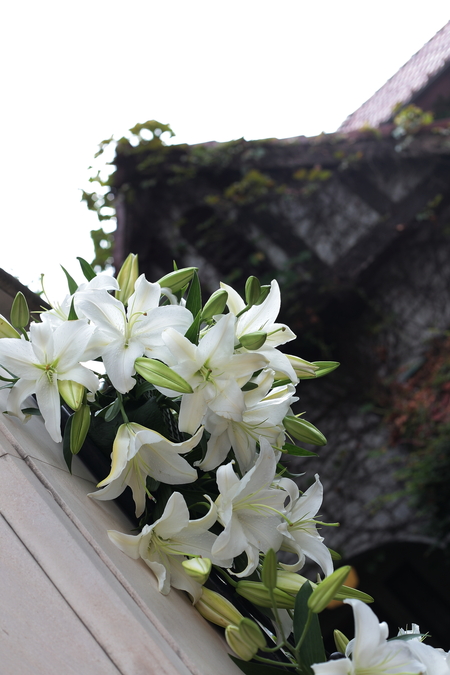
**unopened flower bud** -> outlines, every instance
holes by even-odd
[[[250,644],[252,644],[259,649],[266,647],[266,641],[262,632],[260,628],[256,622],[248,618],[243,618],[239,625],[239,630],[242,637],[245,640]]]
[[[308,606],[311,611],[315,613],[318,613],[324,610],[340,589],[344,583],[350,571],[351,566],[343,566],[335,571],[321,582],[317,586],[309,597],[308,602]]]
[[[248,333],[240,337],[240,343],[245,349],[252,350],[256,350],[263,346],[266,341],[267,337],[267,333],[260,331],[255,331],[257,332]]]
[[[274,590],[277,585],[277,560],[275,552],[273,549],[269,549],[269,551],[265,555],[262,570],[261,578],[262,582],[266,588]]]
[[[297,573],[291,572],[284,570],[278,570],[277,579],[277,588],[283,591],[292,595],[296,595],[303,585],[307,580],[306,578]],[[310,581],[310,583],[313,589],[317,585]]]
[[[200,584],[203,585],[207,581],[212,567],[211,560],[207,558],[196,557],[186,560],[182,561],[183,567],[188,575]]]
[[[340,364],[339,362],[329,361],[317,361],[312,364],[318,367],[318,369],[315,374],[316,378],[324,376],[338,368]]]
[[[346,648],[349,642],[349,640],[342,632],[337,629],[335,629],[333,633],[334,640],[336,647],[337,651],[343,653],[341,654],[345,654]]]
[[[135,284],[139,276],[138,261],[138,255],[136,254],[130,253],[124,262],[117,276],[117,281],[120,289],[115,291],[115,297],[125,305],[127,304],[130,297],[134,292],[135,288]]]
[[[181,393],[192,393],[193,391],[190,385],[184,379],[168,366],[157,360],[144,357],[140,357],[135,360],[135,369],[137,373],[147,381],[157,386],[169,389]]]
[[[0,338],[20,338],[20,335],[14,328],[6,319],[6,318],[0,315]]]
[[[225,628],[225,637],[228,644],[233,651],[237,654],[239,658],[245,661],[249,661],[254,657],[258,650],[258,647],[251,642],[248,642],[242,635],[238,626],[230,625]]]
[[[236,588],[236,592],[257,606],[266,607],[272,607],[272,602],[269,591],[261,582],[245,581],[238,581]],[[273,591],[274,600],[277,607],[283,609],[293,609],[295,604],[295,598],[276,587]]]
[[[226,305],[228,297],[228,292],[224,289],[219,289],[212,294],[206,303],[203,309],[201,316],[201,321],[206,321],[212,319],[214,315],[222,314]]]
[[[319,366],[297,356],[291,355],[287,355],[287,357],[296,374],[299,379],[308,379],[316,377],[316,373],[319,369]]]
[[[69,405],[72,410],[77,411],[82,404],[85,391],[86,390],[83,384],[69,380],[58,380],[57,384],[59,393],[65,402]]]
[[[254,276],[250,276],[247,280],[245,286],[245,297],[247,305],[250,306],[254,305],[258,302],[261,292],[261,286],[259,280]]]
[[[16,328],[25,328],[29,321],[29,310],[27,302],[23,293],[19,291],[16,295],[14,300],[12,306],[10,314],[10,318],[12,325]]]
[[[303,442],[319,446],[327,445],[327,441],[324,435],[311,423],[299,417],[289,415],[283,419],[283,423],[286,430],[291,436],[302,442]]]
[[[195,607],[204,618],[224,628],[230,625],[238,626],[243,617],[241,613],[227,600],[219,594],[203,586],[201,598],[195,603]]]
[[[183,289],[191,280],[194,274],[198,269],[197,267],[189,267],[176,270],[162,277],[158,282],[162,288],[168,288],[174,293],[175,293]]]
[[[261,305],[267,297],[271,289],[271,285],[262,285],[260,291],[260,295],[258,299],[254,304],[257,305]]]
[[[89,406],[86,404],[80,407],[74,414],[72,417],[70,432],[70,447],[72,454],[77,454],[80,450],[86,438],[90,424],[90,411]]]

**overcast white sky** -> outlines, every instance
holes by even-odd
[[[114,134],[118,138],[137,122],[155,119],[171,125],[177,135],[173,142],[225,141],[242,137],[248,139],[310,135],[334,131],[344,119],[376,91],[404,63],[450,19],[449,0],[430,0],[415,10],[410,0],[381,0],[376,3],[351,0],[276,0],[206,0],[77,0],[76,4],[52,0],[6,2],[1,13],[1,176],[1,229],[0,266],[36,290],[41,271],[47,273],[55,289],[63,282],[56,270],[60,262],[80,279],[75,256],[94,257],[88,230],[99,227],[97,219],[80,202],[81,188],[87,187],[88,168],[100,141]]]

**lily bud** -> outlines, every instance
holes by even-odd
[[[80,450],[86,438],[90,424],[90,411],[89,406],[86,404],[80,407],[73,415],[70,431],[70,447],[72,454],[77,454]]]
[[[115,297],[125,305],[127,305],[129,297],[134,293],[135,284],[139,276],[138,259],[138,255],[136,254],[130,253],[124,262],[117,276],[117,281],[119,285],[120,289],[115,291]]]
[[[258,647],[252,643],[247,641],[242,635],[238,626],[230,625],[225,628],[225,637],[227,642],[230,647],[238,656],[240,658],[245,661],[249,661],[254,657],[258,650]]]
[[[238,626],[241,637],[248,643],[253,645],[259,649],[266,647],[266,641],[262,632],[260,628],[256,622],[248,618],[243,618]]]
[[[212,294],[206,303],[203,309],[201,316],[201,320],[204,321],[210,320],[214,316],[220,314],[224,311],[228,297],[228,292],[224,289],[219,289]]]
[[[327,445],[327,441],[324,435],[311,423],[299,417],[293,416],[286,416],[283,420],[284,427],[288,433],[299,441],[319,446]]]
[[[194,393],[189,383],[168,366],[159,361],[144,357],[140,357],[135,360],[135,369],[137,373],[147,381],[154,385],[172,390],[183,394],[188,393]]]
[[[271,285],[263,285],[262,287],[261,285],[260,295],[258,299],[254,304],[257,305],[261,305],[267,297],[271,289]]]
[[[203,585],[207,580],[211,571],[212,564],[210,559],[206,558],[195,557],[187,560],[182,561],[183,567],[188,575],[200,584]]]
[[[197,267],[189,267],[176,270],[162,277],[158,282],[161,288],[168,288],[174,293],[175,293],[183,289],[191,280],[194,274],[198,269]]]
[[[82,404],[85,391],[86,391],[85,387],[81,384],[70,380],[58,380],[57,384],[59,392],[65,402],[76,412]]]
[[[306,379],[315,378],[316,374],[319,369],[319,366],[315,364],[296,356],[292,355],[287,355],[288,359],[296,374],[299,379]]]
[[[296,595],[303,585],[307,580],[306,578],[297,573],[291,572],[284,570],[278,570],[277,579],[277,588],[289,594]],[[313,589],[317,586],[313,582],[309,581]]]
[[[201,598],[195,603],[195,607],[204,618],[224,628],[231,625],[238,626],[243,617],[241,613],[227,600],[219,594],[206,588],[203,588]]]
[[[333,633],[334,640],[336,647],[337,651],[343,653],[341,654],[345,654],[346,648],[349,642],[349,640],[342,632],[337,629],[335,629]]]
[[[239,581],[235,589],[237,593],[257,606],[272,608],[272,602],[269,591],[261,582],[243,581]],[[295,604],[295,598],[287,593],[277,588],[272,591],[277,608],[286,609],[293,609]]]
[[[14,300],[12,306],[10,314],[10,318],[12,325],[16,328],[25,328],[29,321],[29,310],[27,302],[23,293],[19,291],[16,295]]]
[[[254,276],[250,276],[247,280],[245,286],[245,297],[247,305],[250,306],[254,305],[258,302],[261,292],[261,286],[259,280]]]
[[[308,600],[308,606],[311,611],[315,613],[318,613],[324,610],[340,589],[344,583],[350,571],[351,566],[344,566],[334,571],[329,577],[328,575],[313,591]]]
[[[267,333],[260,331],[255,331],[257,332],[248,333],[240,337],[240,344],[245,348],[249,350],[256,350],[263,346],[267,338]]]
[[[277,585],[277,560],[275,552],[273,549],[269,549],[269,551],[265,555],[264,562],[262,568],[262,573],[261,578],[262,582],[266,588],[274,590]]]
[[[0,338],[20,338],[20,335],[8,321],[0,314]]]
[[[340,364],[339,362],[329,361],[317,361],[312,364],[318,367],[315,376],[316,378],[324,376],[338,368]]]

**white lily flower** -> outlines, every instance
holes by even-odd
[[[225,567],[231,565],[231,560],[222,559],[212,554],[211,550],[217,536],[208,531],[216,521],[216,509],[213,503],[205,516],[197,520],[189,520],[189,512],[184,499],[180,493],[174,492],[168,501],[161,517],[151,525],[146,525],[139,535],[128,535],[115,531],[108,531],[109,538],[125,553],[134,559],[142,558],[156,576],[158,583],[158,590],[164,594],[168,594],[171,586],[188,592],[194,603],[200,599],[202,586],[188,575],[181,564],[187,556],[209,558],[213,564]]]
[[[85,293],[97,293],[102,290],[118,290],[119,287],[116,279],[108,274],[99,274],[88,282],[81,284],[74,295],[67,294],[61,303],[51,301],[52,310],[41,312],[40,317],[43,322],[50,322],[54,329],[63,322],[68,321],[72,301],[76,294]],[[85,318],[79,307],[77,315],[79,319]]]
[[[180,455],[189,452],[200,442],[203,431],[203,427],[192,437],[186,441],[179,443],[172,442],[160,434],[137,423],[126,423],[119,427],[113,446],[111,471],[109,475],[96,486],[103,489],[89,495],[100,500],[108,500],[117,498],[128,485],[132,490],[136,511],[137,518],[144,512],[147,491],[146,486],[147,475],[166,484],[177,485],[191,483],[197,479],[197,471]]]
[[[236,323],[236,337],[239,341],[242,336],[261,331],[267,333],[267,337],[263,346],[256,351],[266,357],[270,367],[276,372],[284,373],[295,385],[299,380],[287,356],[275,348],[295,339],[295,335],[287,325],[276,323],[281,305],[281,296],[278,283],[275,279],[271,283],[271,288],[265,300],[259,305],[254,305],[238,317]],[[227,304],[230,312],[236,316],[246,307],[246,303],[232,287],[221,282],[220,287],[228,292]]]
[[[271,548],[279,550],[283,537],[277,528],[283,517],[282,513],[286,496],[284,491],[272,486],[276,470],[276,460],[273,450],[267,440],[260,438],[261,451],[254,467],[240,480],[234,471],[232,462],[218,468],[216,476],[220,494],[216,501],[218,519],[225,529],[218,537],[212,549],[214,555],[231,557],[233,558],[245,551],[249,562],[244,571],[235,576],[242,577],[250,575],[256,568],[259,562],[259,551],[266,552]]]
[[[243,412],[240,420],[227,419],[208,410],[205,420],[205,427],[211,435],[207,445],[207,452],[204,459],[199,465],[202,470],[208,471],[217,467],[224,461],[230,449],[233,449],[242,474],[246,472],[254,465],[256,458],[256,447],[260,437],[264,437],[272,446],[280,447],[284,444],[285,434],[283,420],[291,406],[297,399],[294,395],[295,390],[292,384],[282,387],[276,387],[266,396],[265,386],[244,393],[244,401],[246,408]],[[267,371],[263,371],[254,382],[264,385],[273,381],[273,370],[268,377]],[[259,401],[255,392],[263,396]]]
[[[167,350],[161,337],[162,331],[169,326],[184,334],[193,321],[192,315],[186,308],[172,305],[159,307],[161,292],[159,284],[148,282],[142,274],[136,282],[134,294],[128,299],[128,308],[104,290],[95,294],[83,292],[75,294],[76,311],[80,310],[96,327],[95,337],[98,353],[102,356],[106,371],[115,389],[124,395],[136,385],[133,376],[135,372],[134,363],[137,358],[144,355],[165,361],[167,357]]]
[[[282,478],[278,481],[279,485],[289,493],[290,497],[289,505],[285,512],[287,518],[277,527],[283,536],[283,541],[281,545],[281,550],[297,553],[298,559],[295,564],[280,564],[285,569],[294,573],[299,570],[305,565],[305,555],[320,565],[326,576],[330,575],[333,571],[333,565],[330,552],[323,542],[323,538],[318,533],[314,518],[322,505],[323,495],[323,488],[317,473],[314,482],[300,497],[298,487],[291,479]]]
[[[416,659],[409,650],[406,643],[402,641],[387,641],[388,633],[388,627],[385,622],[379,623],[377,618],[369,606],[358,600],[348,599],[343,602],[351,605],[354,613],[355,629],[355,638],[347,644],[345,658],[312,665],[315,675],[377,675],[425,675],[426,671],[424,664]]]
[[[439,648],[435,648],[422,642],[420,635],[420,630],[418,624],[412,624],[412,630],[399,629],[399,635],[412,634],[417,634],[417,637],[411,639],[404,643],[408,648],[412,655],[414,657],[424,664],[426,668],[424,672],[428,675],[450,675],[450,653]]]
[[[210,329],[204,334],[197,346],[171,328],[164,331],[162,336],[173,357],[168,362],[172,369],[184,378],[192,386],[193,394],[183,394],[179,417],[179,430],[193,434],[202,421],[208,407],[214,412],[226,418],[240,420],[245,405],[243,393],[240,388],[249,380],[253,373],[266,365],[266,358],[258,354],[234,354],[234,329],[235,317],[231,314],[224,316]],[[157,387],[164,395],[175,396],[179,394],[170,390]]]
[[[94,330],[83,320],[61,323],[54,331],[50,323],[32,323],[30,327],[30,342],[23,339],[5,338],[0,340],[0,364],[19,378],[9,394],[8,401],[9,412],[24,420],[21,405],[28,396],[35,392],[39,409],[43,417],[48,433],[55,442],[60,442],[62,438],[60,428],[60,397],[58,389],[58,380],[71,380],[84,386],[91,392],[97,391],[99,384],[98,379],[93,372],[78,363],[85,359],[87,346]]]

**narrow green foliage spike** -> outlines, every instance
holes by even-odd
[[[83,273],[88,282],[97,276],[95,272],[92,267],[87,261],[80,257],[76,257],[79,262]]]
[[[312,456],[317,456],[317,453],[304,449],[292,444],[287,443],[284,444],[282,449],[284,452],[293,456],[305,456],[303,457]]]
[[[309,675],[313,675],[312,664],[326,662],[326,658],[320,626],[317,614],[312,614],[306,636],[299,650],[300,660]],[[302,586],[296,597],[294,612],[294,639],[296,644],[298,644],[308,620],[309,615],[308,600],[312,592],[312,588],[308,580]]]
[[[61,267],[66,277],[68,284],[69,291],[70,295],[72,295],[76,292],[78,288],[77,284],[73,278],[63,266],[61,264]]]
[[[202,305],[201,290],[198,275],[196,271],[193,275],[188,295],[186,301],[186,308],[191,312],[194,317],[196,317],[198,313],[202,311]]]
[[[69,313],[68,318],[69,321],[78,320],[78,317],[75,310],[74,305],[74,298],[72,298],[70,309]]]
[[[198,345],[199,339],[199,333],[201,321],[201,311],[199,311],[195,317],[194,321],[185,333],[185,337],[193,344]]]
[[[66,424],[64,429],[63,442],[63,456],[67,466],[70,473],[72,473],[72,468],[71,470],[73,455],[70,445],[70,435],[73,415],[68,420]]]

